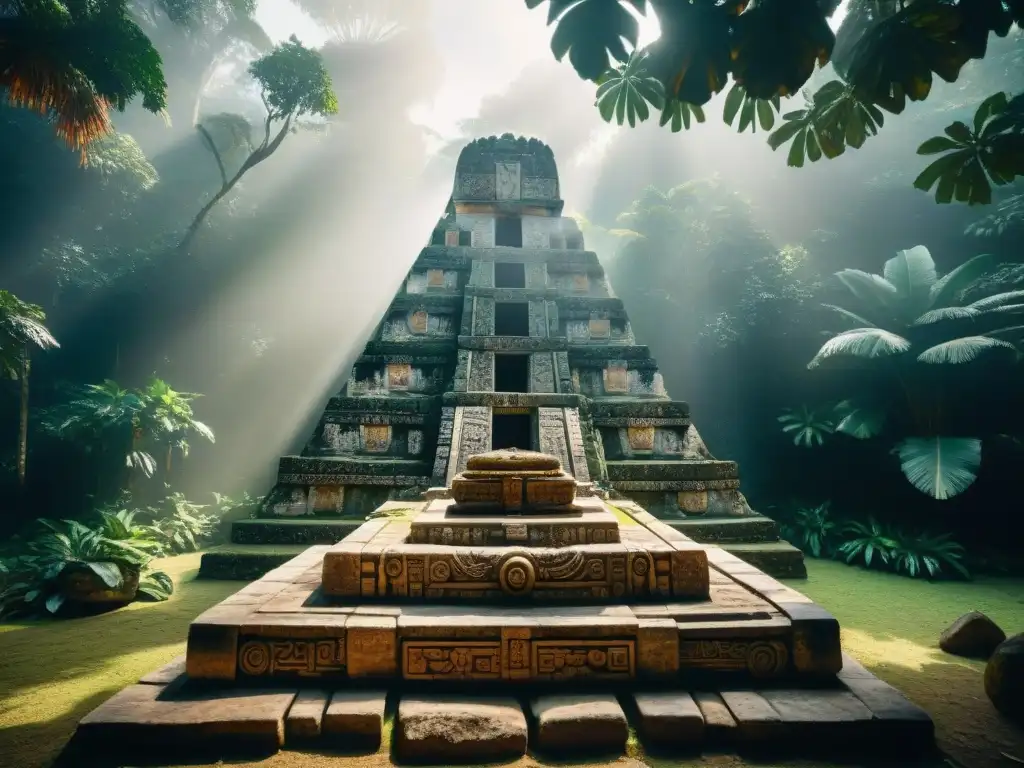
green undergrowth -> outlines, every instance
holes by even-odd
[[[932,714],[936,722],[940,746],[953,758],[953,765],[968,768],[1003,768],[1011,764],[1002,753],[1024,758],[1024,733],[998,717],[982,692],[982,663],[948,656],[936,648],[939,632],[959,615],[973,609],[985,611],[1009,633],[1024,631],[1024,579],[979,579],[973,582],[928,583],[850,567],[837,562],[810,560],[808,581],[793,581],[792,585],[829,609],[841,621],[845,649]],[[114,693],[183,652],[188,623],[203,610],[241,588],[239,582],[194,580],[201,556],[197,553],[161,560],[159,567],[172,575],[179,587],[166,603],[136,603],[114,613],[69,621],[30,621],[0,625],[0,753],[3,765],[38,768],[49,765],[72,733],[76,722]],[[389,765],[390,717],[383,750],[374,756],[342,757],[289,751],[256,763],[226,763],[245,768],[381,768]],[[628,756],[612,763],[593,762],[587,765],[669,768],[779,766],[784,763],[754,763],[731,756],[708,756],[691,762],[647,757],[635,737],[630,739]],[[785,761],[786,767],[831,768],[828,764],[805,761]],[[540,765],[527,757],[514,765],[524,768]]]

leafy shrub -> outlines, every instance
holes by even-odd
[[[182,553],[195,552],[211,540],[220,527],[220,516],[203,512],[208,507],[190,502],[180,491],[170,494],[161,501],[159,506],[146,508],[138,511],[149,516],[152,522],[146,526],[148,533],[155,541],[159,542],[167,553]]]
[[[797,408],[786,409],[778,418],[784,433],[792,433],[794,445],[810,448],[816,445],[822,445],[826,436],[834,433],[835,423],[823,409],[812,408],[806,405],[802,405]]]
[[[28,553],[8,559],[4,567],[8,572],[4,590],[0,595],[0,616],[43,614],[56,614],[69,599],[67,575],[77,571],[87,571],[94,575],[110,590],[122,590],[128,577],[139,576],[138,595],[159,601],[166,600],[173,591],[173,582],[164,572],[147,570],[152,557],[146,550],[153,550],[151,545],[136,546],[142,539],[119,539],[106,536],[101,527],[91,528],[77,521],[67,520],[60,521],[40,520],[46,531],[29,542],[26,547]],[[123,524],[125,519],[113,517]]]
[[[830,517],[830,503],[826,502],[814,507],[804,507],[797,510],[792,521],[783,526],[783,534],[788,541],[813,557],[829,556],[832,552],[832,539],[838,524]]]
[[[866,522],[849,522],[842,531],[853,535],[838,548],[837,553],[849,564],[862,563],[867,567],[877,566],[911,577],[939,578],[952,571],[966,580],[971,577],[964,564],[965,548],[951,540],[950,534],[936,535],[920,532],[909,534],[882,524],[872,517]]]

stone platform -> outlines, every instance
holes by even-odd
[[[558,515],[451,516],[443,496],[400,515],[380,514],[337,544],[312,546],[199,616],[190,626],[185,658],[127,688],[82,720],[71,748],[80,755],[119,749],[120,759],[136,759],[132,750],[182,753],[184,762],[213,751],[217,757],[313,745],[376,751],[383,742],[387,711],[394,715],[393,757],[400,762],[477,763],[540,754],[623,753],[631,726],[647,750],[801,746],[815,740],[835,750],[883,744],[888,756],[893,740],[919,751],[932,743],[932,721],[897,692],[842,655],[838,621],[804,596],[720,548],[698,544],[629,501],[613,508],[598,497],[580,497],[578,508]]]

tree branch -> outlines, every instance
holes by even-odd
[[[205,143],[214,156],[217,163],[222,181],[222,187],[228,184],[225,167],[219,152],[218,151],[211,136],[205,127],[196,122],[196,127],[203,137]]]

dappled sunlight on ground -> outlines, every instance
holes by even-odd
[[[974,609],[985,611],[1009,633],[1024,631],[1024,580],[996,579],[964,583],[928,583],[852,568],[836,562],[809,561],[809,580],[787,582],[833,612],[841,620],[845,650],[930,712],[936,722],[940,746],[965,768],[1004,768],[1014,764],[1000,753],[1024,757],[1024,732],[997,715],[981,688],[984,663],[951,657],[937,649],[938,633],[962,613]],[[196,615],[241,587],[239,582],[194,581],[201,556],[194,554],[163,560],[159,566],[174,578],[178,588],[170,601],[161,604],[137,603],[114,613],[69,621],[39,621],[0,626],[0,764],[29,768],[48,766],[70,736],[78,720],[117,691],[183,652],[188,624]],[[688,761],[662,760],[643,755],[633,742],[629,756],[616,761],[574,764],[623,768],[711,768],[830,768],[825,763],[806,761],[754,762],[731,755],[708,755]],[[384,768],[391,765],[386,749],[373,756],[343,757],[288,751],[258,762],[218,763],[247,768]],[[520,768],[537,768],[546,764],[528,757],[511,764]]]

